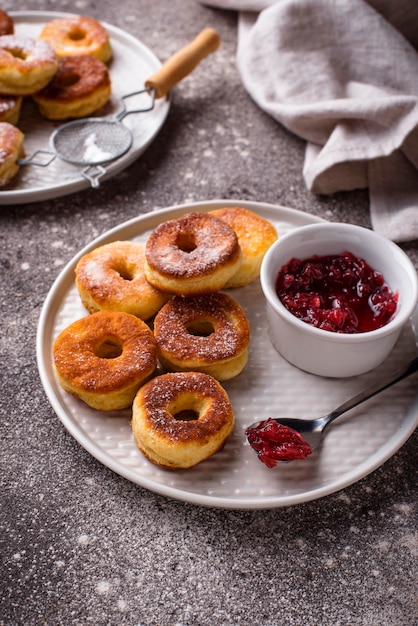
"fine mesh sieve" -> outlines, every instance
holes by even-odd
[[[38,150],[28,157],[17,161],[18,165],[34,165],[46,167],[57,157],[71,164],[84,166],[81,175],[89,181],[92,187],[98,187],[106,169],[102,166],[122,156],[131,148],[133,141],[132,131],[121,122],[127,115],[146,112],[154,109],[155,99],[163,97],[181,80],[193,71],[200,61],[218,48],[220,41],[218,33],[210,28],[206,28],[189,44],[177,52],[152,76],[145,83],[145,88],[125,95],[121,98],[122,110],[113,118],[87,118],[75,120],[61,126],[51,135],[50,142],[52,151]],[[137,108],[128,109],[125,102],[130,98],[139,96],[142,100],[146,96],[144,104]],[[38,155],[47,155],[46,161],[37,160]]]

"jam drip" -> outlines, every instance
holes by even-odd
[[[245,432],[250,446],[257,452],[259,460],[263,462],[268,468],[272,468],[276,466],[279,461],[306,460],[308,456],[312,451],[308,443],[304,441],[300,434],[292,428],[283,425],[277,422],[273,418],[269,418],[261,422],[257,426],[247,428]]]
[[[339,333],[360,333],[374,330],[386,325],[396,311],[398,294],[394,294],[385,282],[382,274],[371,267],[362,259],[349,252],[345,252],[340,255],[314,256],[303,261],[295,258],[281,268],[276,281],[276,292],[283,305],[296,317],[318,328]]]

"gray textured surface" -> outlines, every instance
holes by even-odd
[[[1,379],[1,578],[0,623],[6,625],[84,625],[181,626],[232,625],[411,626],[417,623],[417,434],[391,459],[371,475],[342,492],[311,503],[271,511],[226,511],[206,509],[166,499],[127,482],[94,460],[69,435],[51,409],[39,381],[35,356],[35,337],[40,308],[57,274],[81,247],[106,230],[138,214],[183,202],[216,198],[250,199],[286,205],[333,220],[369,225],[366,191],[316,199],[305,189],[301,175],[304,145],[256,108],[242,88],[235,66],[236,15],[204,8],[191,0],[55,1],[2,2],[3,9],[78,11],[107,21],[137,36],[164,60],[206,26],[218,28],[223,41],[221,49],[175,90],[173,105],[164,128],[147,152],[126,171],[102,187],[40,204],[0,207]],[[414,242],[403,246],[418,267],[418,244]]]

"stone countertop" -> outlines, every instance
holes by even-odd
[[[268,510],[219,510],[172,500],[133,484],[99,463],[74,440],[52,410],[39,379],[34,348],[40,309],[56,276],[82,247],[109,229],[140,214],[176,204],[217,198],[266,202],[287,206],[328,219],[370,226],[366,191],[317,198],[306,190],[302,177],[304,143],[260,111],[243,90],[235,65],[236,14],[203,7],[192,0],[125,0],[121,3],[107,1],[27,0],[25,10],[58,10],[88,14],[132,33],[164,60],[208,25],[216,28],[222,37],[222,48],[176,88],[169,116],[155,141],[134,164],[96,190],[90,189],[52,200],[0,207],[1,275],[2,313],[0,338],[2,359],[0,400],[2,444],[1,575],[0,624],[7,626],[105,625],[166,626],[242,625],[401,626],[417,624],[417,432],[385,464],[352,486],[321,499],[291,507]],[[418,242],[401,245],[418,268]],[[1,8],[12,11],[17,3],[6,0]]]

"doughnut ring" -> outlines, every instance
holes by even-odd
[[[93,56],[105,63],[112,57],[112,51],[108,33],[105,27],[98,21],[90,17],[82,16],[68,17],[56,18],[45,25],[38,37],[52,46],[58,57],[75,56],[83,55],[88,56]]]
[[[64,390],[81,399],[92,408],[104,411],[112,411],[130,407],[138,388],[153,374],[157,363],[155,339],[151,330],[142,320],[127,313],[110,311],[99,311],[74,322],[62,331],[55,340],[53,347],[54,366],[58,382]]]
[[[125,311],[145,320],[152,318],[166,302],[169,296],[149,284],[144,275],[145,244],[126,241],[115,241],[97,248],[83,256],[79,261],[75,269],[77,288],[84,306],[90,313],[101,309]]]
[[[248,349],[250,334],[250,327],[242,307],[230,297],[222,292],[204,295],[187,297],[175,296],[160,309],[154,321],[154,335],[156,339],[159,360],[167,371],[200,371],[210,375],[221,381],[235,377],[242,371],[248,360]]]
[[[178,295],[188,295],[214,292],[222,288],[239,267],[241,263],[241,252],[235,232],[226,224],[214,216],[203,213],[192,213],[161,223],[150,235],[146,244],[146,257],[144,269],[147,280],[157,288]]]
[[[79,118],[88,116],[100,109],[107,103],[111,94],[111,82],[107,66],[95,57],[83,56],[68,56],[59,59],[58,68],[53,78],[45,88],[34,94],[33,98],[37,104],[42,115],[51,120],[62,120],[70,118]]]
[[[58,66],[58,60],[52,48],[45,42],[26,37],[18,37],[14,35],[5,35],[0,37],[0,94],[20,96],[31,95],[44,88],[54,76]]]
[[[234,414],[227,394],[218,381],[204,373],[194,372],[170,373],[155,377],[140,388],[133,402],[132,415],[132,430],[134,439],[140,451],[153,463],[171,469],[188,469],[209,458],[224,446],[226,440],[232,432],[234,425]]]

